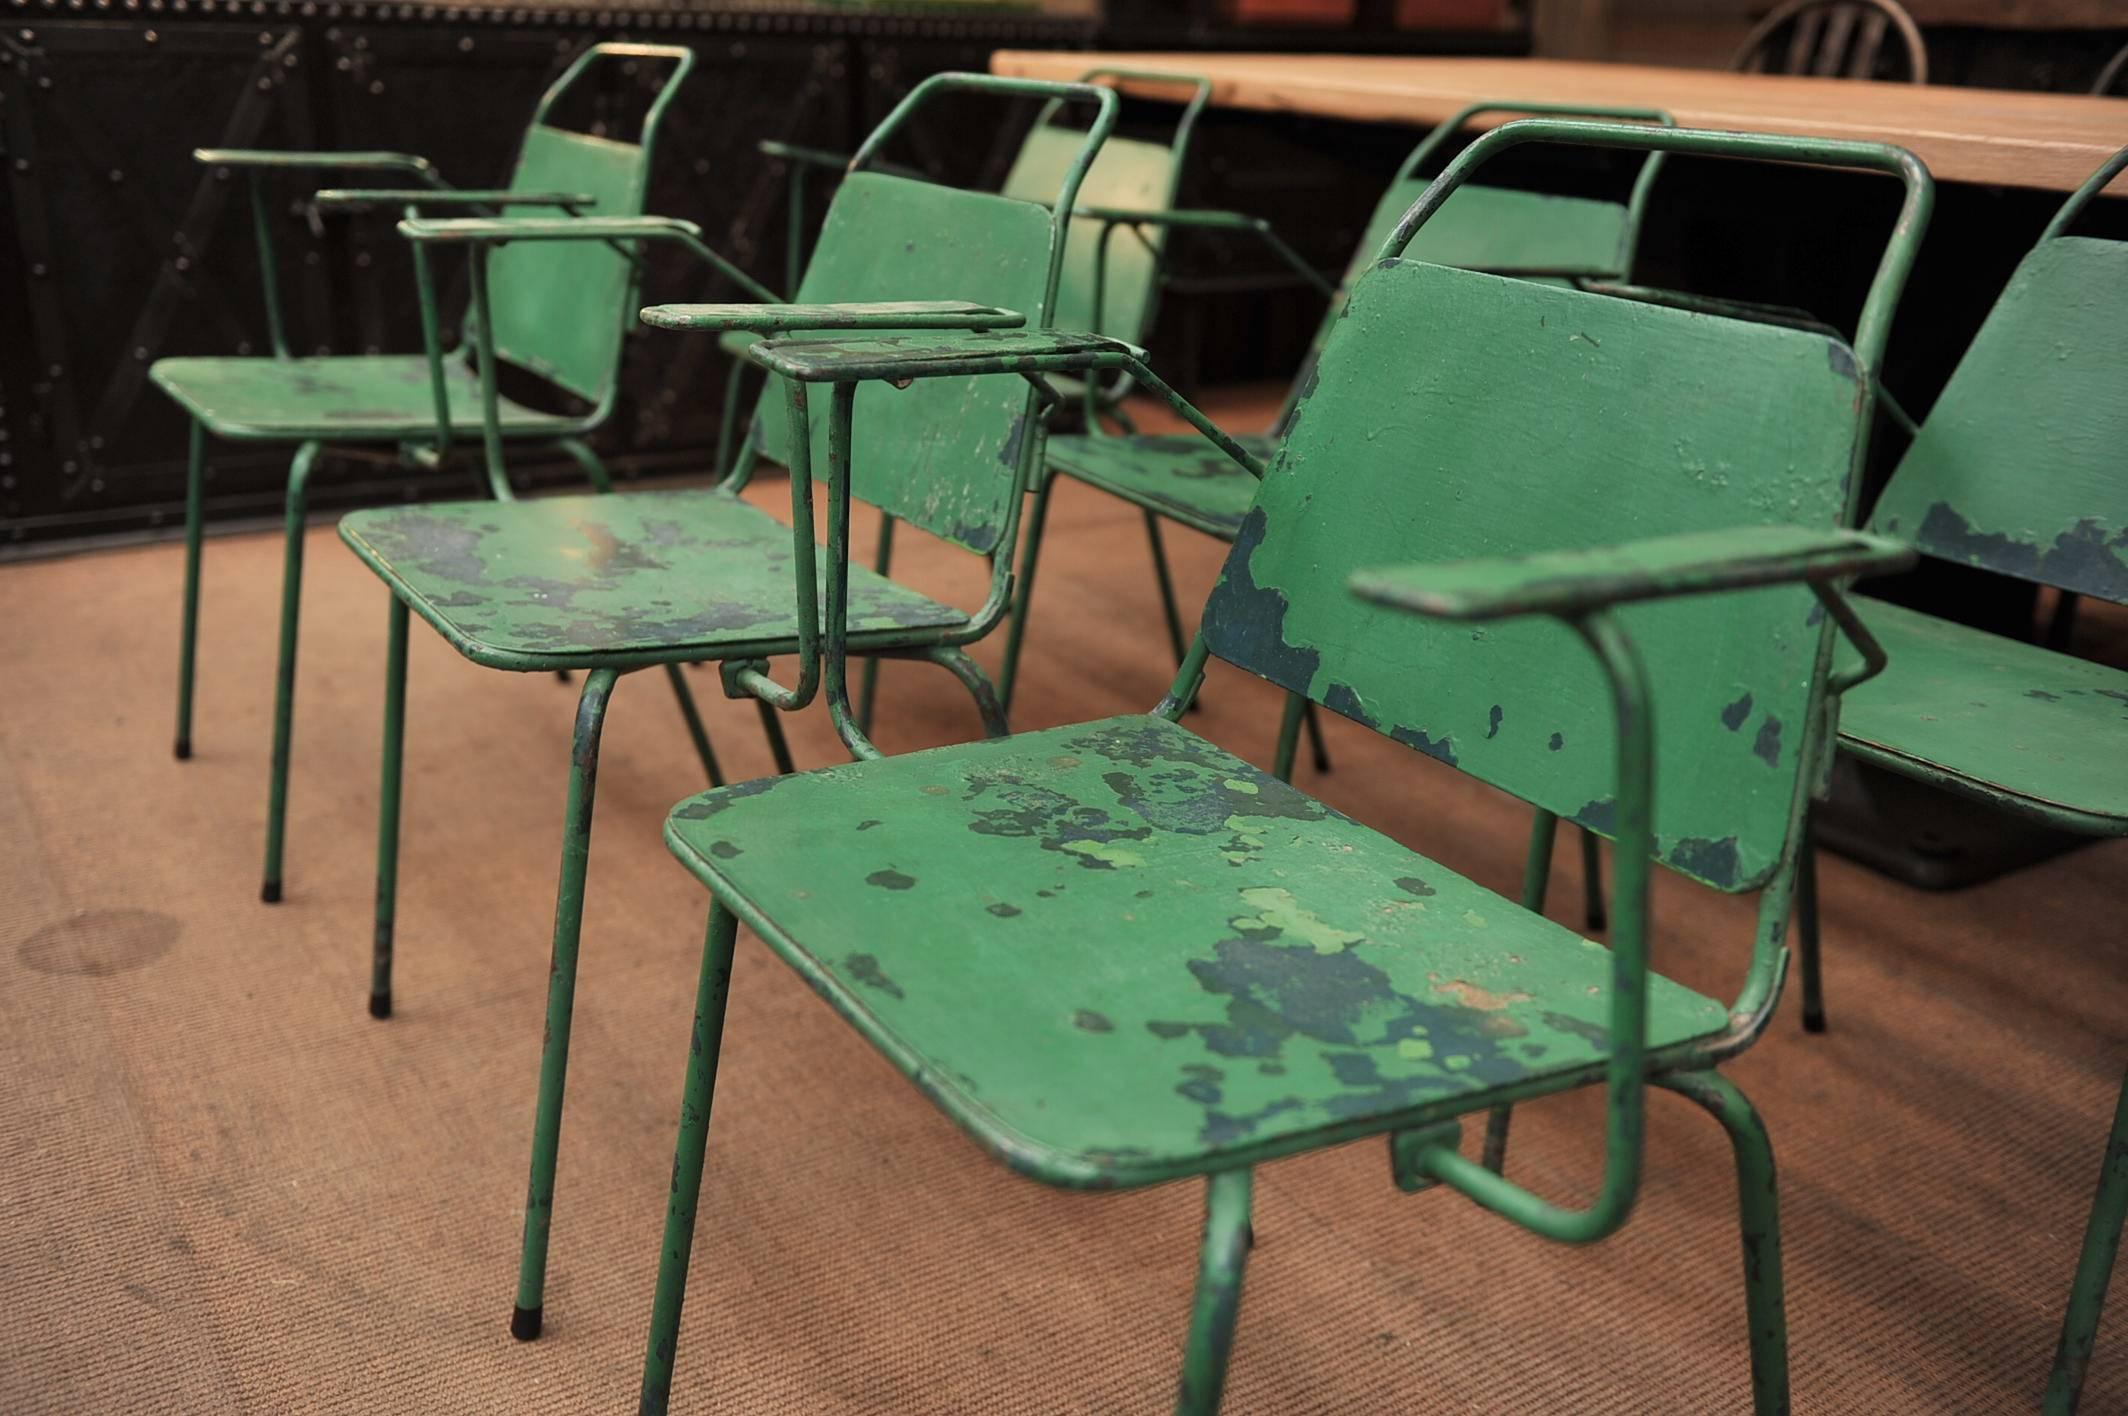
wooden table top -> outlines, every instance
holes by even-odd
[[[991,61],[997,75],[1072,80],[1097,63],[1199,74],[1213,80],[1215,103],[1232,107],[1431,126],[1476,99],[1508,99],[1664,108],[1683,126],[1880,141],[1910,148],[1940,180],[2072,191],[2110,154],[2128,142],[2128,99],[1749,74],[1633,65],[1517,59],[1127,52],[1101,53],[999,50]]]

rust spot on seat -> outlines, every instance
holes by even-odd
[[[1516,1003],[1529,1001],[1532,995],[1522,992],[1495,993],[1461,980],[1435,983],[1434,992],[1450,995],[1463,1006],[1482,1011],[1493,1012],[1502,1011]]]

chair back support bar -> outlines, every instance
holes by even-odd
[[[1050,328],[1060,278],[1066,221],[1095,155],[1113,127],[1117,96],[1104,88],[948,74],[921,83],[860,147],[828,213],[796,300],[808,304],[880,300],[966,300],[1023,312],[1029,329]],[[1017,375],[920,380],[909,389],[871,388],[855,407],[853,495],[979,555],[1008,551],[1028,457],[1039,450],[1036,392]],[[1067,99],[1094,104],[1097,115],[1042,203],[864,170],[867,163],[913,108],[945,88]],[[789,425],[787,393],[772,380],[756,407],[759,445],[771,457],[787,462]],[[827,410],[823,399],[811,418],[813,465],[827,466]],[[837,337],[831,332],[795,333],[784,338]]]
[[[1135,342],[1151,318],[1166,228],[1154,228],[1143,238],[1111,241],[1099,310],[1096,301],[1101,222],[1078,217],[1070,223],[1052,324],[1057,328],[1094,331]],[[1173,207],[1196,123],[1211,94],[1210,81],[1190,75],[1101,68],[1088,71],[1078,82],[1092,84],[1103,78],[1162,81],[1189,94],[1167,141],[1112,135],[1104,144],[1081,184],[1076,205],[1159,212]],[[1004,195],[1046,204],[1057,191],[1083,140],[1083,132],[1052,121],[1063,109],[1063,100],[1051,100],[1043,109],[1017,155],[1001,189]]]
[[[2103,164],[2069,200],[2017,268],[1903,457],[1873,512],[1873,526],[1933,557],[2115,602],[2128,602],[2128,241],[2064,234],[2085,205],[2128,165],[2128,147]]]
[[[603,218],[642,214],[656,131],[695,58],[686,47],[601,43],[584,52],[544,94],[524,139],[508,186],[513,191],[567,191],[595,198],[584,214]],[[616,384],[620,345],[634,313],[637,264],[623,248],[589,243],[525,242],[501,247],[488,254],[488,280],[496,355],[594,404],[604,404]],[[670,64],[648,106],[638,141],[630,143],[553,126],[546,121],[555,104],[578,82],[613,65],[646,61]]]
[[[1570,278],[1629,279],[1642,215],[1662,157],[1658,152],[1645,159],[1626,204],[1594,198],[1567,196],[1475,183],[1467,184],[1427,228],[1412,256],[1437,264],[1570,283]],[[1409,153],[1377,203],[1340,284],[1342,293],[1367,269],[1403,217],[1435,179],[1421,174],[1443,147],[1474,118],[1491,112],[1647,122],[1674,129],[1676,120],[1662,110],[1484,100],[1470,104],[1430,131]],[[1289,422],[1298,393],[1341,309],[1342,295],[1326,312],[1275,426],[1282,428]]]
[[[1663,158],[1658,151],[1645,158],[1626,202],[1550,194],[1472,183],[1430,225],[1414,256],[1435,263],[1508,274],[1579,275],[1622,279],[1629,276],[1643,212]],[[1447,143],[1476,117],[1496,113],[1650,123],[1675,129],[1676,122],[1665,110],[1488,100],[1472,103],[1437,126],[1410,152],[1378,205],[1348,279],[1357,276],[1433,178],[1422,174]]]
[[[1537,621],[1471,627],[1407,623],[1337,593],[1354,569],[1395,559],[1441,561],[1606,545],[1651,536],[1760,524],[1841,525],[1870,424],[1870,390],[1853,350],[1826,334],[1690,313],[1411,260],[1402,253],[1475,168],[1503,148],[1556,135],[1633,150],[1699,152],[1877,167],[1907,175],[1909,211],[1893,234],[1865,322],[1878,347],[1926,207],[1926,172],[1890,150],[1853,144],[1811,154],[1800,144],[1680,130],[1530,120],[1495,129],[1462,154],[1399,222],[1376,265],[1358,280],[1204,613],[1209,651],[1556,814],[1611,836],[1617,832],[1612,687],[1561,624]],[[1646,649],[1653,700],[1661,705],[1655,820],[1657,858],[1723,891],[1759,889],[1781,864],[1817,715],[1825,619],[1809,589],[1790,587],[1626,607],[1617,617]]]

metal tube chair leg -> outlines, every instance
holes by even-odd
[[[1558,818],[1555,813],[1539,808],[1534,811],[1531,833],[1525,856],[1525,868],[1520,898],[1522,908],[1538,914],[1543,914],[1549,888],[1549,876],[1556,845]],[[1487,1170],[1503,1177],[1513,1109],[1510,1104],[1489,1109],[1480,1161]]]
[[[720,424],[715,466],[719,477],[730,477],[737,469],[737,458],[744,456],[744,448],[738,445],[736,430],[739,418],[747,361],[742,358],[734,358],[727,378],[724,407]],[[748,440],[753,436],[749,429]]]
[[[600,736],[618,671],[604,667],[588,673],[581,695],[573,740],[542,1057],[516,1305],[511,1319],[511,1335],[526,1342],[539,1336],[542,1323],[543,1293],[584,895],[593,812]]]
[[[872,728],[872,717],[880,671],[880,660],[874,656],[864,660],[856,712],[860,730],[869,735]],[[882,515],[874,563],[875,572],[884,578],[888,575],[891,562],[895,517]]]
[[[965,650],[956,646],[934,646],[925,652],[925,657],[950,671],[974,699],[987,738],[1003,738],[1010,734],[1003,707],[989,678]]]
[[[1591,933],[1600,933],[1607,929],[1608,921],[1603,889],[1600,841],[1596,834],[1585,827],[1578,827],[1584,878],[1584,914],[1586,929]]]
[[[1033,493],[1033,501],[1028,513],[1025,548],[1023,552],[1018,591],[1007,632],[998,684],[998,697],[1005,712],[1009,715],[1017,682],[1017,667],[1030,613],[1036,573],[1054,476],[1043,475]]]
[[[289,767],[292,745],[292,725],[308,481],[322,446],[316,442],[303,442],[292,461],[285,498],[285,542],[273,743],[270,772],[265,853],[261,898],[264,903],[278,903],[282,897],[283,855]]]
[[[713,749],[709,736],[680,665],[667,663],[665,670],[692,742],[712,787],[725,786],[725,780]]]
[[[1331,764],[1316,705],[1311,701],[1305,701],[1303,712],[1303,721],[1310,746],[1312,766],[1319,775],[1330,772]]]
[[[1143,510],[1143,514],[1165,623],[1174,658],[1178,664],[1184,659],[1188,647],[1181,623],[1158,518],[1151,510]]]
[[[1301,728],[1308,700],[1302,695],[1289,693],[1283,709],[1274,761],[1273,773],[1280,781],[1290,783]]]
[[[1197,1284],[1175,1409],[1179,1416],[1211,1416],[1219,1410],[1242,1293],[1245,1265],[1253,1239],[1250,1222],[1252,1171],[1245,1169],[1219,1173],[1207,1179],[1206,1214]]]
[[[600,493],[609,493],[613,491],[613,483],[610,473],[596,453],[579,437],[558,438],[556,445],[573,459],[585,473],[594,490]]]
[[[390,1017],[401,799],[409,612],[406,603],[394,595],[390,599],[378,833],[372,976],[368,1012],[379,1021]]]
[[[1824,1007],[1816,862],[1816,849],[1807,820],[1800,848],[1795,901],[1795,918],[1802,1000],[1801,1005],[1803,1027],[1808,1033],[1823,1033],[1827,1025]]]
[[[1715,1071],[1650,1076],[1649,1081],[1683,1095],[1714,1115],[1728,1132],[1736,1158],[1754,1408],[1758,1416],[1784,1416],[1790,1409],[1785,1303],[1774,1156],[1762,1118],[1741,1091]]]
[[[200,574],[203,531],[203,491],[206,431],[203,425],[194,419],[191,424],[185,508],[186,544],[176,730],[173,755],[180,761],[190,759],[192,752],[191,738]]]
[[[736,934],[736,918],[719,904],[710,913],[699,976],[691,1046],[685,1081],[639,1406],[644,1416],[662,1416],[668,1408],[723,1031]]]
[[[2107,1290],[2128,1213],[2128,1083],[2124,1083],[2117,1106],[2044,1400],[2044,1416],[2074,1416],[2091,1356]]]

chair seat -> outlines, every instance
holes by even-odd
[[[1047,443],[1047,459],[1050,467],[1198,530],[1231,542],[1235,537],[1260,485],[1256,479],[1198,433],[1182,435],[1056,437]],[[1266,460],[1277,450],[1275,438],[1245,435],[1234,440]]]
[[[792,651],[797,633],[792,533],[783,523],[734,496],[713,489],[560,496],[513,502],[480,501],[363,510],[341,519],[341,538],[465,656],[492,667],[522,669],[627,661],[733,657]],[[853,645],[879,645],[911,630],[965,625],[965,613],[852,565],[848,621]]]
[[[1045,1182],[1086,1188],[1151,1183],[1468,1111],[1510,1087],[1521,1096],[1595,1080],[1608,1053],[1609,951],[1404,848],[1161,717],[1130,716],[754,782],[705,793],[675,807],[665,833],[675,853],[867,1037],[994,1155]],[[1723,1005],[1655,978],[1647,1033],[1655,1048],[1723,1031]]]
[[[1869,601],[1862,616],[1890,656],[1885,672],[1844,696],[1841,708],[1841,745],[1867,760],[1989,800],[2006,809],[2092,834],[2128,834],[2128,755],[2117,749],[2128,726],[2128,673],[1883,602]]]
[[[289,440],[390,441],[433,434],[436,408],[425,355],[321,356],[292,359],[245,357],[187,357],[158,360],[149,376],[216,436],[234,440]],[[453,425],[463,435],[478,439],[482,416],[479,377],[464,361],[449,357],[443,362]],[[581,429],[581,420],[539,412],[502,398],[499,402],[500,425],[507,436],[563,436]]]

